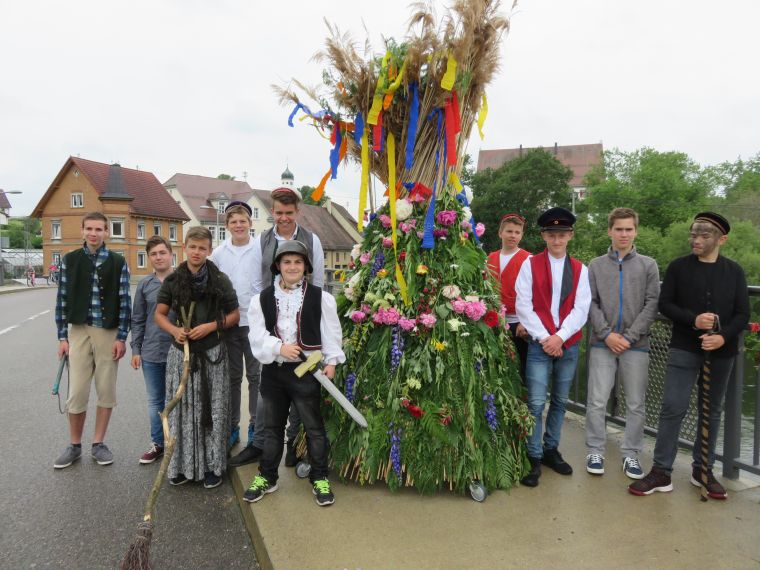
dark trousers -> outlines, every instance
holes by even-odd
[[[310,477],[312,482],[327,477],[329,445],[320,409],[321,401],[321,386],[310,373],[299,379],[294,372],[297,363],[287,363],[280,365],[273,363],[262,367],[260,391],[264,406],[264,439],[263,455],[259,465],[259,471],[272,485],[278,480],[278,469],[283,453],[284,432],[291,402],[298,412],[306,432],[307,446],[311,466]]]
[[[523,339],[516,335],[516,331],[518,323],[509,323],[509,327],[510,335],[515,346],[519,361],[519,372],[523,385],[526,386],[526,374],[525,376],[528,347],[528,343]]]
[[[250,425],[255,425],[260,369],[260,363],[253,357],[248,337],[249,326],[235,326],[225,331],[225,339],[228,355],[230,382],[230,417],[232,430],[239,426],[241,412],[241,397],[243,372],[244,366],[248,387],[248,399],[249,421]]]

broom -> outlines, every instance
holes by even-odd
[[[190,354],[188,340],[184,345],[183,371],[179,386],[174,396],[160,414],[165,439],[167,443],[162,461],[146,502],[143,519],[138,525],[137,533],[134,539],[119,566],[120,570],[150,570],[149,553],[153,530],[153,518],[156,501],[176,445],[176,437],[172,437],[169,430],[168,419],[169,414],[180,402],[185,392],[190,372]],[[181,313],[185,331],[189,331],[195,302],[191,302],[189,312],[185,313],[185,308],[181,306]]]

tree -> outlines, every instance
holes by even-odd
[[[217,176],[217,179],[223,180],[227,180],[234,181],[236,177],[226,174],[222,173]]]
[[[536,223],[538,216],[549,207],[557,206],[571,208],[572,191],[568,184],[572,176],[572,171],[543,149],[531,149],[521,156],[508,162],[498,169],[490,169],[474,174],[471,181],[473,196],[472,210],[476,221],[484,223],[486,227],[486,232],[481,239],[487,252],[501,248],[501,243],[498,234],[499,219],[504,214],[510,212],[518,213],[527,219],[527,224],[522,246],[531,251],[539,251],[544,248]]]
[[[316,205],[321,206],[326,202],[328,198],[327,194],[323,194],[319,201],[316,201],[311,198],[311,195],[314,190],[314,187],[304,185],[298,189],[301,194],[304,204],[309,205]]]
[[[2,230],[2,235],[9,238],[9,247],[12,249],[42,249],[41,224],[39,219],[28,217],[30,218],[17,218],[11,219],[5,229]],[[28,245],[26,245],[26,239],[28,235]]]

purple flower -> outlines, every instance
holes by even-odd
[[[480,360],[476,361],[474,365],[476,372],[476,373],[480,374],[482,369],[482,364]]]
[[[399,479],[401,478],[401,452],[400,448],[402,429],[400,428],[394,430],[392,421],[389,425],[388,435],[390,435],[391,446],[390,457],[393,469]]]
[[[379,251],[375,256],[375,260],[371,272],[371,277],[375,277],[380,269],[382,269],[385,263],[385,256],[383,252]]]
[[[401,358],[403,355],[405,344],[403,336],[398,326],[392,328],[391,359],[391,375],[398,368]]]
[[[494,402],[494,398],[495,398],[493,393],[488,393],[483,395],[483,400],[487,403],[485,412],[485,416],[488,424],[492,431],[496,431],[498,427],[497,413],[496,408]]]
[[[439,212],[436,216],[437,223],[443,226],[451,226],[455,224],[457,219],[457,212],[450,210],[446,210]]]
[[[347,399],[351,402],[353,402],[355,397],[354,390],[354,386],[356,379],[356,374],[352,372],[346,377],[345,384],[345,395]]]

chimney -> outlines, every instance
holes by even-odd
[[[331,215],[333,214],[333,210],[332,201],[330,197],[326,195],[325,203],[324,201],[323,207],[327,209],[328,213]]]
[[[519,156],[521,157],[523,153],[523,146],[524,145],[520,144],[519,149]]]
[[[554,144],[554,155],[557,156],[558,152],[558,145],[556,141]]]

